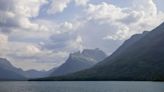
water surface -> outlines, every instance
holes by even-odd
[[[164,83],[162,82],[113,82],[115,81],[108,82],[110,81],[104,82],[93,82],[95,81],[89,82],[86,81],[82,82],[25,82],[21,81],[23,82],[0,82],[0,92],[164,92]]]

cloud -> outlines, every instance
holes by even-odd
[[[90,0],[75,0],[76,5],[81,6],[86,6]]]
[[[68,4],[72,1],[70,0],[52,0],[52,1],[48,10],[47,11],[48,14],[54,14],[58,13],[63,12],[66,7],[67,9]]]
[[[157,12],[157,7],[153,0],[137,0],[139,1],[134,1],[133,4],[133,8],[138,11],[142,11],[147,13],[145,14],[151,16],[156,16]]]
[[[0,56],[8,59],[12,61],[10,62],[15,65],[17,67],[21,68],[25,70],[31,69],[42,70],[48,70],[54,67],[54,66],[58,66],[62,64],[66,59],[69,54],[68,52],[60,51],[56,51],[48,50],[43,48],[42,49],[40,45],[36,44],[24,43],[11,42],[7,43],[7,44],[3,46],[1,44],[0,52],[1,50]],[[40,67],[36,67],[39,65],[41,65]],[[46,65],[50,65],[49,66],[49,67],[47,66],[46,68]],[[13,47],[14,44],[14,49]],[[44,66],[45,64],[45,67],[42,66]]]
[[[1,5],[0,12],[0,24],[1,28],[7,29],[10,30],[10,28],[14,28],[17,27],[25,29],[29,29],[33,30],[37,29],[38,24],[32,23],[33,22],[29,19],[37,16],[38,16],[39,12],[41,6],[46,3],[46,0],[27,0],[29,1],[21,0],[0,0],[0,7]],[[0,31],[6,31],[4,30],[0,29],[2,30]]]
[[[65,33],[55,34],[50,37],[50,40],[51,38],[50,42],[47,42],[44,44],[44,48],[49,49],[47,50],[60,51],[73,52],[79,50],[83,48],[83,41],[81,36],[76,34],[76,32],[63,32]]]
[[[33,45],[29,45],[25,47],[25,52],[29,54],[33,54],[31,55],[36,54],[41,52],[39,48]]]
[[[0,34],[0,46],[1,46],[8,43],[8,36],[4,35],[5,34]]]
[[[67,7],[68,9],[69,4],[73,2],[76,4],[74,5],[81,6],[86,6],[90,0],[53,0],[49,2],[50,4],[48,8],[47,13],[52,15],[53,14],[62,13]]]
[[[127,15],[123,18],[119,20],[121,22],[128,25],[129,24],[138,23],[136,22],[140,21],[143,16],[143,13],[138,12],[133,10],[127,10],[129,9],[123,11],[127,14]]]
[[[86,11],[89,20],[92,20],[97,22],[100,23],[111,25],[114,27],[115,27],[115,32],[103,38],[105,39],[122,40],[124,40],[128,38],[133,34],[141,32],[145,30],[150,30],[161,23],[163,21],[164,17],[162,12],[157,10],[157,7],[153,0],[140,0],[138,1],[134,1],[132,7],[130,7],[122,8],[112,4],[103,2],[99,4],[89,4],[89,6]],[[136,27],[138,28],[135,28]]]
[[[140,33],[146,30],[150,30],[159,24],[164,20],[164,13],[158,8],[156,3],[152,0],[127,0],[129,6],[124,5],[118,6],[123,3],[116,4],[120,1],[97,0],[99,1],[83,0],[0,0],[0,56],[10,59],[13,64],[26,70],[31,68],[40,70],[45,69],[49,69],[55,66],[58,66],[63,63],[70,53],[87,48],[99,48],[110,54],[121,45],[122,42],[127,39],[132,35],[136,33]]]
[[[47,70],[51,69],[60,65],[65,61],[68,56],[68,53],[64,52],[58,52],[46,51],[42,51],[44,52],[36,53],[38,54],[31,56],[33,55],[29,56],[25,55],[26,56],[20,56],[17,54],[10,54],[11,56],[11,58],[7,58],[12,61],[12,62],[16,67],[23,68],[23,70],[35,69],[38,70]]]
[[[106,20],[107,21],[111,21],[118,20],[124,17],[125,16],[127,15],[123,13],[121,8],[118,7],[111,4],[108,4],[104,2],[101,3],[97,5],[91,4],[89,4],[89,6],[86,11],[89,17],[89,19],[94,20],[98,20],[102,21],[100,20],[105,21]]]
[[[0,55],[1,57],[5,57],[7,52],[8,52],[9,48],[8,50],[8,45],[9,41],[8,40],[8,36],[3,33],[0,33]]]
[[[49,45],[52,42],[54,45],[53,46],[60,46],[67,43],[70,45],[66,46],[67,49],[71,48],[70,46],[71,42],[74,43],[73,38],[67,39],[67,37],[66,36],[67,41],[64,41],[60,43],[56,44],[56,42],[60,41],[60,37],[58,40],[54,41],[50,38],[53,34],[59,37],[58,34],[64,34],[70,31],[75,30],[82,24],[78,22],[73,20],[74,21],[67,21],[59,23],[56,23],[48,20],[42,19],[36,19],[39,15],[40,11],[42,5],[47,4],[46,0],[30,0],[26,1],[22,0],[0,0],[0,30],[3,34],[0,34],[0,46],[1,44],[0,53],[1,51],[0,56],[6,58],[10,59],[15,66],[21,67],[25,69],[29,69],[31,67],[24,67],[27,66],[31,66],[27,64],[35,64],[39,65],[44,62],[48,65],[51,65],[47,63],[50,63],[50,61],[52,65],[58,66],[58,65],[62,64],[68,54],[68,50],[64,51],[65,47],[61,48],[62,50],[63,51],[59,51],[60,48],[54,48],[50,49],[45,46]],[[28,65],[25,65],[21,66],[23,62]],[[31,68],[32,68],[36,69],[37,68],[32,65]],[[42,69],[44,69],[48,67],[42,67]],[[52,68],[53,67],[48,68],[48,69]],[[39,66],[38,69],[40,69]]]

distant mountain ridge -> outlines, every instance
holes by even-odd
[[[57,68],[53,68],[53,69],[47,71],[43,71],[33,70],[34,69],[30,70],[24,71],[24,75],[29,79],[33,78],[31,79],[36,78],[40,78],[47,77]]]
[[[55,68],[52,69],[48,71],[44,71],[30,70],[25,71],[20,68],[17,68],[12,65],[8,60],[4,58],[0,58],[0,81],[14,81],[25,80],[36,78],[48,77],[49,76],[51,72],[55,70]]]
[[[44,71],[30,70],[25,71],[19,68],[14,67],[8,60],[4,58],[0,58],[0,81],[11,80],[24,80],[38,78],[46,77],[51,76],[63,75],[66,74],[71,73],[85,69],[89,68],[105,58],[107,55],[102,51],[98,49],[86,49],[81,52],[77,52],[70,54],[69,58],[67,60],[63,65],[56,69],[57,68],[54,68],[48,71]]]
[[[124,44],[119,47],[113,54],[101,62],[97,64],[93,67],[89,69],[74,73],[63,76],[51,78],[39,79],[42,80],[125,80],[131,80],[136,81],[134,80],[154,81],[164,81],[164,23],[163,23],[150,32],[145,32],[142,34],[132,36],[131,38],[124,42]]]
[[[92,67],[94,65],[100,61],[106,58],[107,56],[104,52],[99,49],[84,49],[82,52],[78,51],[80,52],[76,52],[69,55],[69,57],[64,64],[63,64],[59,67],[53,72],[52,73],[50,76],[58,76],[67,74],[79,71],[85,69]]]
[[[17,68],[10,64],[10,63],[7,59],[1,58],[0,59],[0,80],[4,80],[2,81],[7,80],[26,80],[25,76],[22,74],[22,70]]]

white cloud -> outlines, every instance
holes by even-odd
[[[15,2],[14,6],[15,4],[14,8],[11,9],[15,9],[12,11],[14,12],[19,16],[34,17],[36,17],[37,16],[40,9],[40,7],[41,5],[46,3],[46,0],[13,0],[14,4]]]
[[[141,11],[142,13],[142,11],[147,13],[144,13],[148,16],[156,16],[157,14],[157,7],[153,0],[138,0],[136,1],[134,0],[133,5],[134,10]]]
[[[76,50],[80,50],[84,49],[83,45],[83,41],[81,36],[77,36],[76,39],[71,42],[70,43],[70,47],[68,48],[74,48]]]
[[[164,20],[164,13],[158,9],[156,5],[153,0],[129,0],[129,2],[133,2],[134,4],[126,7],[122,7],[106,2],[97,3],[104,0],[97,1],[83,0],[0,0],[0,47],[0,56],[3,57],[9,58],[16,66],[21,67],[27,70],[31,68],[36,69],[49,69],[55,66],[57,66],[64,62],[70,52],[72,52],[86,48],[99,48],[111,54],[124,40],[128,38],[135,33],[139,33],[145,30],[149,30],[153,28],[159,24]],[[70,6],[68,5],[73,5],[65,12],[64,10]],[[56,13],[61,13],[61,16],[60,16]],[[77,9],[71,9],[75,7]]]
[[[47,12],[49,14],[54,14],[58,13],[63,12],[66,7],[67,9],[68,4],[72,1],[70,0],[52,0],[52,1],[49,8]]]
[[[71,2],[76,2],[74,3],[78,6],[86,6],[90,0],[52,0],[50,3],[50,5],[47,11],[48,14],[52,14],[61,13],[66,9]]]
[[[116,6],[112,4],[103,2],[104,3],[93,5],[95,4],[90,4],[87,10],[86,11],[89,17],[89,20],[93,20],[99,23],[107,24],[109,25],[113,25],[114,28],[115,26],[115,32],[106,36],[107,37],[103,37],[103,39],[109,39],[120,40],[124,40],[128,38],[132,35],[136,33],[139,33],[146,30],[150,30],[161,23],[164,19],[163,13],[160,11],[158,11],[156,5],[153,1],[154,0],[138,0],[136,1],[134,0],[134,5],[131,7],[123,8]]]
[[[86,6],[90,0],[75,0],[76,5],[81,6]]]
[[[69,22],[65,21],[67,22],[64,22],[63,27],[69,30],[73,28],[73,24]]]
[[[24,50],[25,50],[26,53],[29,54],[33,55],[34,54],[40,53],[41,51],[39,48],[33,45],[27,45]]]
[[[132,34],[128,27],[127,26],[123,26],[123,24],[121,27],[121,24],[114,35],[110,35],[103,38],[106,39],[118,40],[127,39],[128,36],[129,38],[129,35],[133,35]]]
[[[68,54],[70,53],[62,51],[57,51],[53,52],[52,50],[42,49],[41,49],[40,45],[27,43],[21,43],[13,42],[9,42],[9,43],[2,45],[1,44],[0,53],[1,51],[0,56],[8,59],[12,61],[10,62],[15,65],[17,67],[19,67],[25,70],[31,69],[42,70],[47,70],[53,68],[53,67],[61,65],[66,59]],[[13,47],[14,45],[14,49]],[[48,66],[49,64],[49,68]],[[40,65],[42,66],[39,66]]]
[[[2,33],[0,33],[0,55],[1,57],[5,57],[7,52],[8,52],[9,48],[8,50],[8,42],[9,44],[8,40],[8,36]]]
[[[20,28],[32,30],[36,30],[38,27],[38,25],[34,23],[32,23],[32,22],[29,18],[35,17],[38,16],[40,8],[43,4],[47,3],[46,0],[0,0],[0,7],[1,5],[0,12],[0,24],[1,24],[0,26],[5,27],[5,28],[10,30],[10,28],[18,27]]]
[[[51,36],[51,41],[49,42],[45,42],[47,43],[43,46],[47,49],[56,51],[60,51],[73,52],[79,50],[83,48],[83,41],[81,36],[77,34],[75,34],[77,33],[73,31],[70,31],[62,33],[59,34],[55,34]]]
[[[83,20],[78,20],[74,19],[76,20],[68,21],[70,22],[66,21],[64,23],[58,24],[60,25],[58,29],[58,31],[59,29],[61,33],[68,32],[75,31],[82,27],[85,23],[85,21]]]
[[[0,34],[0,46],[1,46],[8,43],[8,37],[6,35],[2,34]]]
[[[122,12],[122,9],[118,7],[111,4],[105,3],[106,2],[102,2],[102,3],[97,5],[91,4],[89,4],[89,6],[87,10],[86,10],[89,17],[89,19],[97,20],[104,21],[115,21],[120,19],[126,16],[126,14]]]

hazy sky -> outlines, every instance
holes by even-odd
[[[140,33],[146,30],[150,30],[152,29],[164,21],[164,0],[0,0],[0,56],[9,59],[15,66],[23,68],[24,70],[31,69],[35,69],[40,70],[45,69],[47,70],[55,66],[62,64],[71,52],[73,52],[87,48],[99,48],[106,52],[106,53],[110,54],[124,41],[132,35],[136,33]]]

